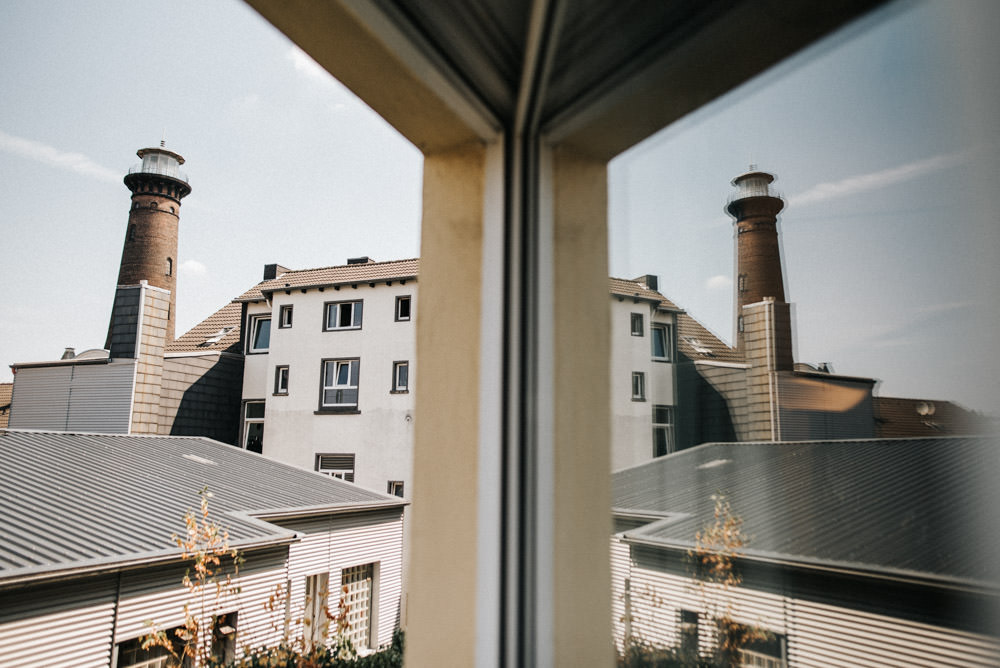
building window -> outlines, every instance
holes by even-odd
[[[289,304],[281,305],[279,312],[279,328],[292,328],[292,321],[293,305]]]
[[[133,224],[128,227],[128,241],[134,241],[136,236],[136,225]]]
[[[245,416],[243,448],[261,455],[264,429],[265,402],[261,401],[248,401],[245,405]]]
[[[659,457],[675,451],[674,442],[674,410],[672,406],[660,405],[654,405],[652,413],[653,433],[653,457]]]
[[[728,632],[735,635],[739,638],[748,638],[737,651],[739,660],[738,665],[756,668],[786,668],[786,637],[782,634],[767,632],[766,634],[754,633],[743,624],[732,624]]]
[[[341,576],[341,586],[342,606],[346,616],[346,627],[344,634],[352,643],[354,647],[359,649],[371,647],[371,627],[374,581],[374,564],[367,564],[343,569]]]
[[[329,573],[318,573],[306,577],[305,595],[303,621],[303,640],[306,646],[307,650],[325,644],[329,628],[328,599]]]
[[[166,276],[172,276],[173,263],[172,259],[168,257],[166,260]]]
[[[681,660],[691,662],[698,657],[699,651],[699,634],[698,613],[690,610],[679,610],[679,626],[678,630],[679,640],[679,647],[681,655]]]
[[[651,346],[652,358],[657,361],[672,361],[672,355],[671,326],[664,324],[659,323],[651,325]]]
[[[631,313],[631,335],[640,337],[644,335],[644,321],[643,314],[639,313]]]
[[[632,401],[645,401],[645,372],[632,372]]]
[[[269,348],[269,341],[271,321],[270,313],[269,315],[262,315],[250,316],[250,337],[248,341],[248,354],[267,352]]]
[[[114,664],[116,668],[166,668],[177,665],[171,654],[171,650],[161,646],[153,646],[146,649],[142,648],[144,637],[139,637],[116,644],[116,650],[117,658]],[[171,639],[173,652],[178,656],[182,656],[184,646],[176,634],[180,627],[165,630],[167,638]]]
[[[358,404],[359,365],[360,360],[356,359],[338,359],[322,360],[322,384],[320,402],[320,409],[356,409]]]
[[[289,368],[286,364],[285,366],[277,366],[275,369],[275,373],[274,394],[279,395],[288,395]]]
[[[363,301],[336,302],[329,302],[325,304],[325,310],[324,331],[340,330],[347,329],[360,329],[362,325],[362,307]]]
[[[393,380],[391,393],[404,393],[408,392],[408,361],[397,361],[393,363]]]
[[[315,470],[323,474],[350,482],[354,482],[355,460],[355,455],[352,453],[329,453],[325,454],[317,454],[315,461]]]
[[[212,658],[222,665],[228,665],[234,661],[236,657],[237,612],[231,612],[217,616],[213,622],[211,652]]]
[[[411,318],[411,296],[400,296],[396,298],[395,309],[395,321],[409,321]]]
[[[396,480],[389,480],[387,483],[387,494],[398,497],[402,498],[404,495],[404,482]]]

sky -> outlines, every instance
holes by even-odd
[[[68,345],[80,351],[103,346],[130,204],[122,177],[138,160],[135,150],[160,143],[183,155],[192,193],[181,204],[176,330],[182,333],[258,281],[267,262],[300,269],[338,264],[357,255],[385,261],[419,256],[421,153],[251,10],[235,0],[161,2],[109,0],[93,3],[10,0],[0,4],[0,225],[4,259],[0,264],[0,382],[11,380],[8,363],[58,358]],[[609,169],[610,274],[621,277],[657,274],[662,292],[727,341],[732,339],[733,237],[725,206],[733,178],[753,165],[772,173],[787,204],[780,218],[787,296],[794,308],[796,359],[830,363],[836,372],[877,378],[881,395],[950,399],[974,409],[1000,414],[1000,365],[993,350],[1000,314],[992,294],[1000,283],[995,255],[1000,246],[1000,227],[990,199],[998,184],[997,46],[984,50],[976,35],[991,35],[1000,25],[995,5],[938,2],[905,2],[807,50],[614,159]]]

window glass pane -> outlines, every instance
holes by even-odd
[[[255,322],[255,331],[253,343],[253,348],[259,350],[269,349],[270,319],[257,319]]]
[[[658,358],[662,358],[666,357],[666,349],[665,332],[663,328],[654,326],[651,330],[652,339],[652,355]]]
[[[248,402],[246,405],[246,417],[251,419],[256,418],[263,418],[265,414],[265,402]]]
[[[408,365],[404,363],[399,365],[398,372],[398,380],[397,384],[400,389],[406,389],[408,382]]]
[[[337,362],[337,376],[336,385],[348,385],[350,374],[350,364],[346,362]]]

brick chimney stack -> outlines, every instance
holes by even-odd
[[[169,291],[169,305],[166,316],[166,342],[173,341],[175,337],[176,287],[179,211],[182,199],[191,192],[186,176],[178,170],[184,162],[184,157],[164,148],[162,141],[159,147],[141,149],[136,153],[142,161],[140,165],[134,166],[124,178],[124,183],[132,193],[129,217],[117,284],[121,286],[134,286],[145,280],[149,285]],[[111,348],[111,326],[106,347]],[[113,311],[111,321],[113,327],[116,315]]]
[[[735,219],[736,254],[737,274],[735,284],[735,323],[737,348],[743,349],[744,306],[760,303],[769,296],[777,303],[785,303],[781,257],[777,228],[777,216],[784,206],[784,201],[769,187],[775,177],[765,172],[757,171],[751,165],[751,171],[735,178],[732,183],[738,190],[730,199],[726,209]]]

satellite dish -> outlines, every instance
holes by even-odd
[[[919,415],[924,416],[929,416],[934,414],[936,410],[934,404],[929,402],[921,401],[916,406],[916,411]]]

